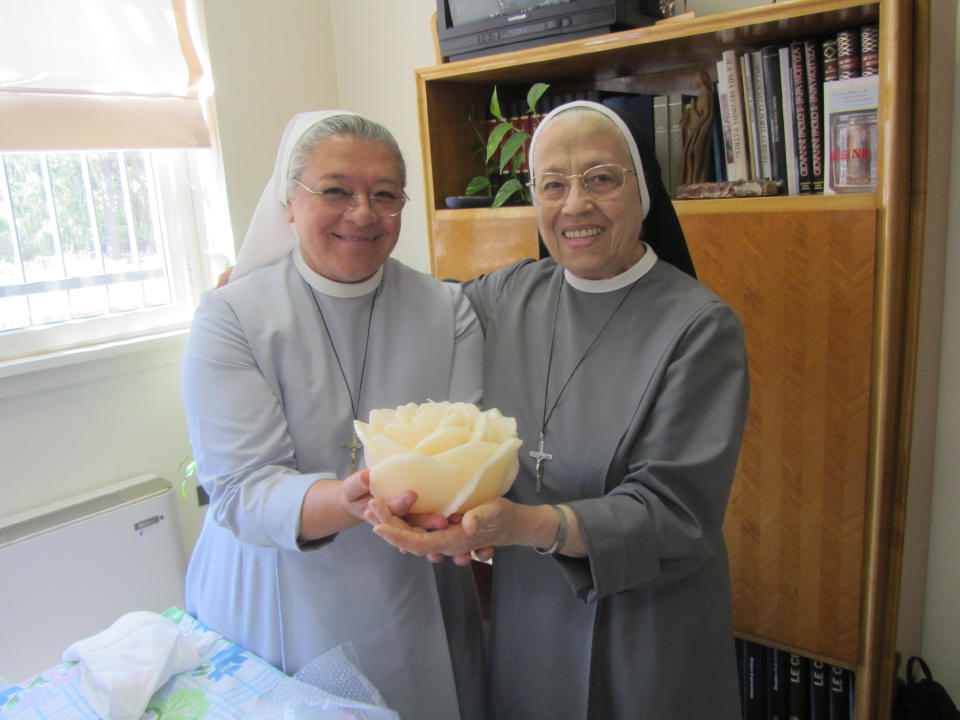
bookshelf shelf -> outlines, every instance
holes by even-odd
[[[908,275],[923,250],[922,230],[911,218],[911,198],[923,195],[925,129],[913,130],[914,119],[925,117],[925,96],[913,94],[914,69],[927,67],[925,30],[915,31],[914,17],[928,17],[929,0],[792,0],[745,10],[655,24],[650,27],[424,68],[416,72],[432,270],[437,277],[466,279],[539,252],[533,208],[443,210],[444,197],[459,194],[480,168],[468,151],[473,135],[465,108],[485,106],[493,87],[516,92],[542,80],[558,93],[600,90],[654,94],[695,93],[694,79],[702,69],[716,80],[716,62],[724,50],[746,51],[869,24],[880,24],[879,169],[876,193],[675,201],[700,279],[734,307],[744,324],[753,381],[750,415],[725,527],[731,562],[737,635],[856,671],[856,720],[889,716],[894,684],[899,587],[912,414],[911,373],[920,289]]]

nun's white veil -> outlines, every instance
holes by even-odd
[[[300,113],[294,116],[288,123],[282,135],[275,162],[274,170],[263,191],[252,216],[239,252],[236,264],[231,273],[232,280],[257,268],[278,261],[300,244],[294,223],[288,223],[286,206],[287,176],[293,152],[299,139],[317,123],[332,116],[357,114],[348,111],[338,110],[327,110]]]

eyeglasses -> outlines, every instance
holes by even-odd
[[[321,190],[313,190],[297,179],[297,184],[313,196],[327,209],[334,212],[344,213],[357,206],[361,195],[351,193],[347,189],[335,186]],[[398,195],[390,191],[382,190],[366,196],[370,210],[378,216],[394,217],[400,214],[408,198],[403,191]]]
[[[610,164],[593,166],[582,173],[566,175],[554,172],[547,172],[535,176],[528,185],[532,190],[537,201],[545,206],[557,206],[563,203],[568,195],[573,179],[578,179],[583,189],[594,200],[607,200],[617,197],[622,191],[627,174],[636,174],[634,170]]]

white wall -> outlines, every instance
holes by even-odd
[[[430,18],[436,10],[436,0],[404,0],[400,3],[381,0],[334,0],[332,4],[341,105],[385,124],[395,136],[403,152],[408,172],[407,190],[410,200],[404,211],[401,235],[393,256],[418,270],[429,272],[429,252],[426,241],[425,195],[422,158],[420,147],[414,69],[436,64],[430,29]]]
[[[204,13],[215,88],[215,99],[232,226],[237,247],[241,242],[253,210],[272,171],[281,134],[288,120],[298,112],[338,107],[337,72],[329,0],[282,0],[276,3],[257,0],[204,0]]]
[[[960,704],[960,632],[957,610],[960,605],[960,575],[957,571],[960,544],[960,480],[960,444],[957,439],[960,434],[960,171],[951,174],[948,186],[949,205],[946,256],[939,394],[929,540],[929,553],[923,623],[922,650],[936,679],[945,685],[956,703]],[[952,132],[953,141],[951,166],[957,169],[960,162],[960,16],[957,16],[953,58],[947,52],[937,57],[940,62],[951,63],[954,69],[954,98]],[[931,142],[931,155],[938,150],[937,137]]]

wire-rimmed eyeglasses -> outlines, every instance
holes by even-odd
[[[556,206],[562,204],[568,195],[573,179],[577,179],[586,193],[595,200],[607,200],[617,197],[622,191],[627,174],[636,174],[634,170],[611,164],[605,164],[589,168],[581,173],[567,175],[555,172],[546,172],[535,176],[528,185],[538,203],[548,206]]]
[[[361,194],[350,193],[347,189],[335,186],[321,190],[314,190],[307,186],[298,179],[296,183],[322,203],[324,207],[332,211],[344,213],[357,206]],[[365,196],[371,211],[378,216],[394,217],[400,214],[408,198],[402,190],[399,195],[390,191],[382,190]]]

